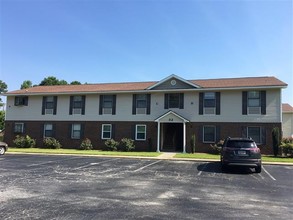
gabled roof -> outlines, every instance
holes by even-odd
[[[282,106],[282,112],[285,113],[293,113],[293,108],[290,104],[286,103],[283,103]]]
[[[171,116],[172,117],[176,117],[175,120],[169,121],[169,120],[168,118],[167,121],[168,121],[171,123],[172,123],[176,122],[176,118],[180,120],[180,122],[189,122],[189,120],[178,114],[171,110],[167,112],[156,119],[155,118],[155,122],[159,122],[164,119],[166,119],[169,115],[169,117]]]
[[[174,74],[171,75],[156,83],[147,88],[147,90],[150,90],[170,80],[170,79],[174,79],[173,78],[182,82],[194,88],[199,88],[201,87],[197,85],[190,81],[188,81]]]
[[[185,80],[175,75],[172,75],[160,81],[144,82],[134,82],[112,83],[89,84],[77,85],[70,85],[48,86],[38,86],[26,89],[20,90],[11,91],[2,95],[10,96],[17,95],[33,95],[56,94],[79,94],[102,93],[110,93],[131,92],[135,92],[150,91],[150,88],[153,88],[162,83],[174,77],[179,80],[182,81],[191,86],[196,90],[198,89],[202,90],[209,89],[209,90],[214,89],[220,90],[221,89],[228,89],[251,88],[285,88],[287,84],[274,77],[256,77],[234,78],[213,79],[197,80]]]

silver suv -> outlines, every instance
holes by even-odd
[[[226,138],[222,147],[221,154],[221,161],[222,169],[224,170],[229,166],[245,166],[255,168],[255,172],[260,173],[262,169],[262,163],[260,150],[257,146],[255,142],[250,138],[233,138],[227,137],[229,138]]]

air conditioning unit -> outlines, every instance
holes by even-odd
[[[146,114],[146,108],[136,108],[136,114]]]
[[[82,113],[82,109],[80,108],[73,108],[73,109],[72,113],[78,115],[80,115]]]
[[[112,108],[103,108],[103,114],[112,114]]]
[[[45,109],[45,113],[46,115],[49,114],[53,114],[53,109]]]
[[[208,107],[204,108],[204,114],[207,115],[215,115],[215,107]]]
[[[248,112],[247,110],[248,114],[255,115],[259,115],[261,112],[261,108],[259,107],[248,107]]]

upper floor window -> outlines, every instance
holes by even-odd
[[[14,133],[21,133],[19,134],[24,133],[24,123],[15,123],[14,126]]]
[[[100,105],[99,114],[110,114],[115,115],[116,113],[116,95],[100,95]]]
[[[242,114],[245,115],[257,115],[261,114],[265,115],[266,113],[266,91],[243,91],[242,94]]]
[[[150,94],[134,94],[133,96],[133,100],[132,113],[135,114],[150,114]]]
[[[28,96],[16,96],[15,99],[14,105],[17,106],[27,106],[28,104]]]
[[[69,114],[80,114],[84,115],[85,113],[85,96],[70,96],[70,110]]]
[[[168,93],[170,94],[165,94],[165,109],[173,108],[177,108],[182,109],[184,108],[184,93]]]
[[[202,115],[219,115],[220,113],[220,92],[206,92],[204,93],[199,93],[199,114]]]
[[[57,106],[57,96],[44,96],[43,99],[42,108],[42,112],[43,116],[45,114],[54,114],[54,115],[56,114]]]

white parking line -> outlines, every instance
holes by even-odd
[[[199,176],[203,173],[201,172],[204,171],[208,164],[209,163],[206,163],[203,168],[197,175]]]
[[[86,165],[82,166],[72,169],[73,170],[77,170],[90,167],[93,166],[98,165],[112,161],[120,159],[121,158],[113,158],[115,159],[111,159],[95,163],[90,163]]]
[[[145,168],[153,165],[158,163],[162,161],[163,160],[159,160],[159,161],[154,162],[145,166],[139,168],[133,171],[134,172],[140,171],[141,170]]]
[[[267,174],[272,180],[276,181],[276,179],[265,169],[262,165],[262,169],[266,172],[264,173],[268,173]]]

